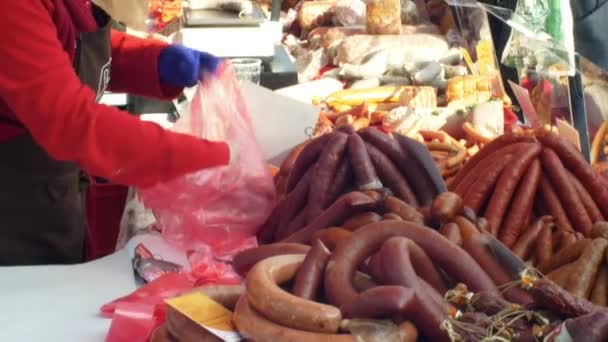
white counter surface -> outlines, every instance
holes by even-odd
[[[0,341],[22,342],[45,341],[70,342],[104,341],[112,320],[99,316],[99,308],[107,302],[132,292],[136,288],[132,269],[127,251],[123,250],[109,256],[86,264],[67,266],[0,267]]]

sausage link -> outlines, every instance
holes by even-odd
[[[535,264],[537,265],[544,264],[550,261],[552,257],[553,246],[552,243],[552,238],[553,230],[552,232],[553,224],[544,224],[536,240],[535,253]]]
[[[526,171],[530,165],[538,156],[542,152],[541,144],[531,144],[528,150],[514,158],[512,163],[505,167],[497,181],[493,196],[491,197],[484,214],[488,221],[492,235],[497,236],[508,206],[512,199],[518,184]]]
[[[284,242],[296,242],[305,243],[309,242],[311,238],[318,230],[329,227],[335,226],[341,223],[347,218],[360,212],[372,210],[380,204],[377,201],[360,192],[352,192],[342,196],[319,216],[303,228],[286,238]]]
[[[584,187],[581,182],[577,179],[575,175],[568,171],[569,178],[575,189],[578,197],[581,201],[593,223],[606,220],[605,219],[601,211],[593,199],[590,194]]]
[[[237,303],[235,313],[234,311],[233,320],[241,336],[247,340],[256,341],[273,341],[296,342],[307,342],[311,341],[326,342],[355,342],[353,335],[339,334],[328,334],[311,332],[294,329],[280,325],[264,317],[253,309],[247,299],[247,296],[242,296]]]
[[[532,210],[536,193],[540,182],[541,172],[541,165],[540,160],[535,159],[528,168],[516,190],[508,214],[502,224],[498,235],[500,241],[504,243],[508,248],[512,247],[519,237],[527,222],[527,218],[530,214]]]
[[[535,306],[540,309],[544,309],[549,311],[556,315],[566,318],[573,317],[578,317],[592,312],[598,310],[598,307],[583,298],[575,296],[553,282],[546,278],[541,278],[533,282],[529,290],[534,300]]]
[[[555,251],[556,253],[561,251],[565,249],[578,240],[575,235],[570,232],[562,231],[557,232],[560,236],[558,239],[560,244],[556,246]]]
[[[330,187],[334,179],[343,156],[345,152],[348,136],[344,133],[336,131],[330,134],[329,139],[312,171],[310,187],[308,194],[308,214],[307,221],[310,222],[316,219],[323,211],[323,207],[330,195]]]
[[[459,194],[460,196],[464,196],[468,192],[470,188],[486,170],[490,168],[505,157],[513,155],[517,151],[531,144],[525,143],[517,143],[506,147],[505,147],[493,154],[488,156],[474,168],[469,170],[462,178],[458,185],[452,185],[452,191]],[[462,170],[458,175],[463,174]],[[481,151],[485,151],[484,147]],[[470,163],[466,163],[465,167]]]
[[[437,276],[440,283],[439,286],[444,287],[438,273],[431,261],[417,245],[408,239],[400,237],[395,237],[387,240],[383,244],[378,255],[382,261],[380,265],[383,269],[384,281],[389,285],[398,285],[411,288],[415,291],[419,307],[418,314],[411,318],[422,332],[424,336],[434,341],[448,340],[446,334],[442,330],[436,328],[447,318],[446,311],[431,297],[430,292],[434,292],[436,297],[441,297],[433,287],[423,284],[419,279],[414,268],[412,258],[413,250],[417,248],[419,253],[422,253],[423,257],[428,264],[426,272],[433,273]]]
[[[309,300],[315,301],[317,297],[322,280],[322,276],[328,261],[331,253],[320,240],[312,240],[314,241],[310,250],[306,256],[295,277],[292,293],[296,296]]]
[[[349,188],[353,177],[352,172],[350,161],[346,155],[342,159],[339,165],[329,191],[329,195],[326,201],[323,205],[324,210],[333,204],[342,194],[352,191]]]
[[[367,151],[365,141],[357,134],[349,135],[347,148],[348,152],[348,156],[352,166],[358,190],[370,190],[382,188],[382,184],[377,174],[371,159]]]
[[[419,245],[436,264],[454,278],[465,283],[474,291],[490,291],[497,292],[497,288],[489,277],[471,257],[463,250],[433,230],[413,223],[401,221],[384,221],[365,226],[353,233],[351,237],[337,248],[333,254],[326,270],[325,279],[325,294],[329,302],[342,308],[348,307],[349,309],[354,310],[361,306],[364,311],[365,305],[356,301],[360,300],[359,295],[352,285],[352,278],[359,265],[375,251],[389,238],[395,236],[401,236],[409,238]],[[406,302],[404,293],[401,301]],[[389,309],[380,313],[386,314]],[[406,289],[398,287],[402,291]]]
[[[274,236],[279,226],[278,225],[280,221],[281,217],[282,211],[286,203],[282,200],[276,205],[274,209],[265,222],[259,230],[257,234],[258,242],[261,244],[265,244],[270,243],[274,241]]]
[[[604,307],[608,305],[608,265],[603,264],[600,269],[599,273],[597,275],[593,289],[591,294],[590,301],[596,305]]]
[[[509,154],[496,159],[494,164],[483,170],[480,170],[477,179],[463,196],[464,204],[469,207],[475,212],[479,214],[486,201],[490,196],[497,182],[500,175],[513,158],[513,154]]]
[[[416,197],[407,181],[397,167],[388,157],[372,144],[366,142],[366,147],[369,155],[383,184],[393,190],[398,197],[407,203],[414,206],[419,206]]]
[[[394,220],[403,221],[403,218],[397,214],[392,212],[389,212],[383,215],[383,217],[384,220]]]
[[[308,212],[306,207],[299,212],[288,224],[284,226],[286,229],[277,229],[274,241],[280,241],[291,235],[299,230],[306,225],[306,220]]]
[[[325,147],[330,137],[331,136],[327,134],[311,140],[302,150],[295,161],[288,178],[286,189],[288,193],[292,191],[309,168],[318,160],[319,156]]]
[[[335,250],[336,246],[351,235],[351,232],[345,229],[337,227],[332,227],[317,231],[312,237],[312,240],[318,239],[331,251]]]
[[[296,243],[273,243],[275,244],[263,245],[243,251],[235,255],[233,259],[233,266],[236,272],[241,275],[245,275],[252,267],[260,261],[273,256],[291,254],[306,254],[310,250],[310,246]]]
[[[416,210],[416,208],[410,206],[401,200],[393,196],[389,196],[386,200],[385,203],[387,210],[396,214],[400,216],[403,220],[417,223],[424,224],[424,218],[422,214]]]
[[[608,188],[595,173],[579,151],[576,150],[571,144],[554,133],[547,131],[537,134],[538,139],[546,146],[552,148],[557,154],[565,166],[579,179],[595,200],[599,207],[604,217],[608,217]]]
[[[571,182],[564,166],[556,153],[551,148],[544,148],[541,156],[543,164],[544,171],[553,185],[556,191],[559,195],[569,219],[575,228],[586,236],[590,234],[592,222],[583,205],[579,199],[575,188]]]
[[[305,258],[305,255],[282,255],[266,259],[255,265],[246,278],[247,298],[252,307],[270,320],[290,328],[314,332],[327,333],[334,333],[338,331],[342,316],[340,310],[334,306],[318,303],[297,297],[285,291],[279,286],[293,278]]]
[[[423,206],[429,204],[433,196],[431,183],[422,181],[425,179],[424,171],[416,167],[411,167],[410,160],[408,156],[408,151],[404,151],[398,142],[374,127],[371,127],[358,132],[364,140],[377,148],[394,162],[402,174],[404,174],[408,184],[412,187],[417,198],[418,204]],[[420,196],[423,196],[425,201],[421,201]]]
[[[353,278],[353,285],[357,292],[364,292],[372,288],[378,287],[379,285],[367,274],[360,272],[356,272],[354,277]]]
[[[455,187],[459,185],[461,181],[483,161],[489,156],[491,156],[496,152],[503,149],[504,147],[508,147],[521,142],[537,142],[535,138],[527,136],[523,136],[510,133],[507,133],[495,139],[490,143],[484,146],[482,149],[466,162],[461,170],[452,181],[450,185],[450,190],[454,191]]]
[[[447,222],[457,215],[459,215],[464,209],[463,205],[463,201],[461,197],[457,194],[452,192],[443,192],[436,197],[433,201],[431,205],[431,218],[435,221],[439,223],[443,223]]]
[[[288,224],[293,221],[296,216],[305,208],[311,184],[313,170],[308,170],[295,187],[277,207],[280,207],[278,226],[274,234],[274,240],[277,241],[281,239],[281,237],[285,236]],[[308,217],[304,216],[299,219],[305,224]]]
[[[514,254],[524,261],[527,260],[530,256],[534,246],[534,242],[536,241],[537,237],[542,229],[544,225],[543,219],[538,219],[531,225],[527,229],[520,237],[513,247],[512,250]]]
[[[575,295],[584,298],[589,298],[601,265],[604,261],[604,257],[606,250],[608,247],[608,240],[604,239],[594,239],[589,246],[583,253],[577,262],[578,266],[570,278],[566,286],[566,290]]]
[[[560,251],[552,257],[549,261],[544,264],[537,265],[537,267],[540,271],[544,273],[548,273],[564,265],[574,262],[581,257],[583,251],[589,247],[591,240],[587,239],[583,239],[575,242]]]
[[[345,303],[340,307],[345,317],[359,318],[363,319],[368,318],[376,319],[385,318],[404,313],[414,313],[418,308],[415,296],[415,290],[398,286],[379,286],[360,293],[355,292],[351,302]]]
[[[545,276],[558,285],[565,288],[566,285],[572,273],[577,266],[577,263],[569,263],[569,264],[562,266],[559,268],[554,270]]]
[[[558,195],[550,181],[546,175],[542,173],[540,181],[540,185],[541,195],[543,202],[547,209],[549,214],[554,217],[558,230],[562,230],[570,232],[574,232],[573,228]]]
[[[426,145],[416,140],[397,133],[394,133],[395,138],[407,155],[410,166],[411,172],[423,171],[419,176],[414,178],[420,181],[413,185],[416,189],[417,184],[421,184],[421,189],[421,193],[417,191],[417,195],[419,199],[420,205],[425,206],[429,205],[436,196],[441,193],[447,191],[447,189],[440,172]],[[429,199],[424,191],[429,191],[430,188]],[[422,183],[426,183],[423,188]]]
[[[455,223],[453,222],[448,222],[450,223],[443,224],[439,230],[439,232],[449,240],[459,246],[462,246],[462,235],[461,235],[459,226]]]
[[[342,225],[343,228],[350,231],[354,231],[359,228],[370,223],[382,221],[382,216],[374,212],[365,212],[354,216],[345,221]]]
[[[453,222],[458,225],[461,237],[463,242],[468,239],[469,239],[474,235],[476,235],[480,233],[479,229],[470,221],[465,218],[461,216],[458,216],[454,218]]]
[[[489,248],[489,243],[488,236],[484,234],[474,234],[470,238],[463,240],[463,247],[479,265],[490,277],[496,285],[500,286],[520,280],[518,279],[514,279],[504,270],[502,266],[497,260]],[[522,304],[528,304],[532,302],[531,298],[521,287],[512,287],[504,293],[505,298],[513,303]]]
[[[310,139],[293,148],[286,157],[281,164],[277,175],[284,178],[288,178],[295,165],[296,161],[299,157],[301,153],[308,144],[314,140]]]

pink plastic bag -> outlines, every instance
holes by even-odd
[[[117,305],[114,318],[112,322],[105,340],[107,342],[122,342],[126,341],[135,342],[146,342],[149,338],[155,328],[161,324],[154,316],[155,306],[150,304],[134,303],[125,302]]]
[[[222,65],[218,77],[206,77],[204,82],[198,88],[192,101],[187,115],[182,116],[173,130],[215,141],[226,141],[231,147],[231,163],[227,166],[206,169],[154,187],[140,191],[141,198],[146,207],[152,209],[163,230],[163,236],[170,242],[186,250],[203,251],[210,247],[213,256],[230,259],[232,253],[246,247],[252,247],[251,239],[270,213],[274,205],[276,194],[269,168],[265,162],[253,132],[251,121],[232,67],[228,65]]]

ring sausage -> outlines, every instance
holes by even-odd
[[[247,297],[253,308],[272,321],[291,328],[313,332],[334,333],[338,331],[342,315],[338,308],[328,305],[315,302],[297,297],[280,288],[279,285],[293,278],[305,258],[305,255],[282,255],[263,260],[254,266],[246,278],[247,292]]]
[[[306,254],[310,250],[310,246],[296,243],[273,243],[275,244],[263,245],[243,251],[235,255],[233,259],[233,266],[236,272],[241,275],[245,275],[251,268],[260,261],[267,258],[279,255],[292,254]]]
[[[246,339],[253,341],[311,342],[309,341],[322,342],[356,342],[352,335],[340,334],[326,334],[303,331],[294,329],[277,324],[265,318],[253,309],[247,299],[247,296],[242,296],[238,302],[233,316],[233,320],[241,336]]]
[[[414,208],[397,198],[389,195],[385,202],[386,209],[390,212],[392,212],[400,216],[403,220],[417,223],[424,224],[424,218],[422,214]]]
[[[363,212],[365,213],[358,214],[352,217],[345,221],[342,225],[343,228],[350,231],[354,231],[359,228],[370,223],[382,221],[382,216],[374,212]]]
[[[332,227],[330,228],[322,229],[317,232],[312,236],[312,240],[318,239],[331,251],[335,250],[336,246],[351,235],[351,231],[342,228],[336,227]]]
[[[296,275],[292,292],[294,295],[305,299],[315,301],[322,281],[322,276],[324,272],[331,253],[320,240],[312,240],[314,241],[310,250],[306,256]]]
[[[360,305],[357,301],[359,295],[352,285],[352,278],[359,265],[376,250],[390,237],[401,236],[411,239],[423,249],[436,264],[454,278],[465,283],[475,291],[485,291],[498,292],[496,287],[490,278],[466,252],[433,230],[413,223],[401,221],[385,221],[365,226],[353,233],[351,237],[336,249],[326,270],[325,279],[325,293],[329,302],[342,308],[346,306],[355,309]],[[405,297],[399,298],[405,301]]]

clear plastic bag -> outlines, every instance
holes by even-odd
[[[242,247],[251,246],[251,241],[257,230],[266,219],[274,205],[276,195],[271,174],[255,138],[250,118],[245,104],[240,92],[239,84],[230,65],[225,64],[221,66],[217,77],[208,76],[198,88],[189,106],[172,130],[215,141],[223,141],[229,144],[231,152],[230,165],[203,170],[154,187],[140,190],[139,194],[144,205],[152,210],[162,229],[162,235],[171,243],[187,251],[210,251],[215,258],[226,260]]]

